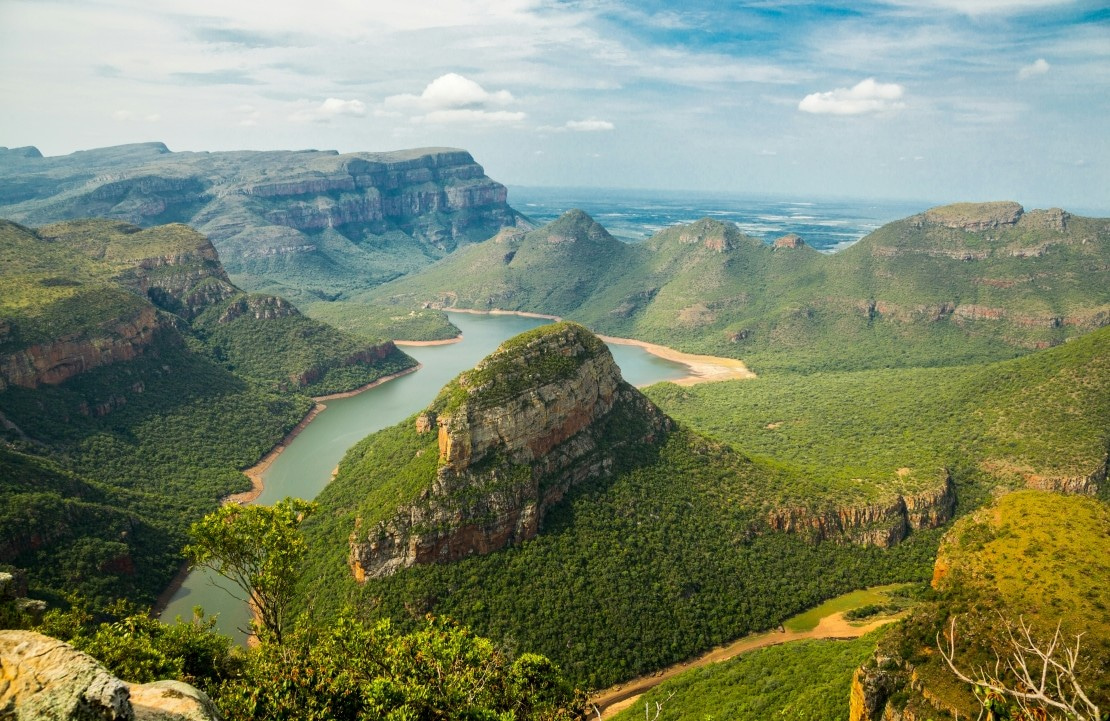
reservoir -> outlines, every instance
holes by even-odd
[[[255,503],[271,504],[288,496],[311,499],[319,493],[348,449],[367,435],[395,424],[429,405],[443,386],[461,372],[473,367],[506,339],[550,321],[509,315],[480,315],[451,313],[451,321],[463,331],[463,341],[446,345],[403,348],[423,365],[421,369],[351,397],[325,401],[326,409],[310,422],[269,467],[263,477],[265,488]],[[219,614],[218,629],[242,643],[250,619],[245,603],[222,586],[232,587],[229,583],[207,572],[192,572],[161,614],[163,620],[172,622],[175,617],[191,618],[193,606],[201,606],[208,614]],[[639,347],[611,344],[610,349],[626,381],[638,386],[680,378],[687,374],[687,366],[654,356]]]

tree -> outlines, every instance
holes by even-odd
[[[190,532],[193,542],[184,549],[195,567],[208,568],[227,579],[243,590],[255,614],[260,639],[282,643],[293,589],[306,548],[299,526],[300,522],[316,509],[316,504],[298,499],[287,498],[271,506],[257,505],[244,506],[228,504],[191,525]]]
[[[1046,710],[1062,713],[1065,718],[1077,721],[1101,721],[1100,709],[1086,694],[1076,675],[1080,661],[1080,634],[1076,636],[1074,647],[1064,644],[1059,623],[1051,640],[1046,643],[1037,641],[1025,619],[1020,617],[1017,634],[1010,621],[1006,623],[1008,653],[1005,658],[997,655],[993,671],[980,667],[974,677],[962,671],[956,666],[956,620],[954,616],[950,622],[946,645],[937,634],[938,649],[952,672],[961,680],[976,687],[978,700],[990,718],[997,718],[996,714],[1004,709],[1007,699],[1017,710],[1016,719],[1044,719]]]

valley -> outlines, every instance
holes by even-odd
[[[180,568],[190,525],[227,501],[274,508],[286,495],[317,500],[296,522],[302,550],[289,598],[306,620],[288,633],[314,638],[363,623],[416,639],[434,615],[523,659],[540,653],[569,687],[594,690],[654,676],[720,646],[864,633],[844,625],[780,634],[772,629],[826,600],[869,586],[912,583],[923,609],[882,631],[839,646],[818,640],[757,652],[704,674],[709,696],[734,697],[710,679],[761,672],[762,664],[828,665],[827,688],[842,688],[879,648],[902,664],[856,684],[887,690],[859,707],[913,713],[969,714],[967,692],[925,693],[899,673],[940,680],[944,672],[921,662],[921,628],[959,612],[985,624],[967,585],[945,586],[937,569],[979,563],[948,551],[967,525],[1010,499],[1081,497],[1104,510],[1110,433],[1109,295],[1099,279],[1110,266],[1109,221],[1001,202],[940,206],[883,226],[845,250],[823,255],[790,234],[768,244],[714,218],[670,227],[636,245],[618,240],[585,213],[573,210],[536,229],[510,207],[485,239],[407,216],[389,231],[438,249],[389,278],[350,256],[346,270],[320,285],[301,269],[267,272],[236,257],[242,248],[220,235],[234,268],[204,235],[155,213],[140,217],[146,228],[118,220],[69,220],[36,228],[0,225],[5,284],[0,296],[0,409],[6,433],[0,455],[8,533],[0,559],[26,580],[26,592],[54,607],[92,610],[71,638],[79,644],[116,597],[149,605]],[[405,205],[422,208],[460,179],[479,196],[487,179],[456,151],[424,150],[384,158],[355,154],[249,155],[242,163],[305,163],[312,172],[229,192],[278,226],[309,218],[305,197],[336,226],[352,233],[347,195],[382,179],[356,162],[379,163]],[[240,641],[250,621],[246,606],[194,570],[166,601],[161,618],[188,620],[195,605],[220,615],[208,625]],[[232,162],[138,146],[98,154],[122,173],[220,168]],[[78,212],[108,190],[57,194],[79,162],[49,162],[54,178],[17,206],[28,218]],[[183,187],[131,180],[111,215]],[[194,210],[224,217],[223,200],[199,189]],[[1021,583],[1002,588],[1006,608],[1032,608]],[[1099,609],[1098,581],[1068,577],[1078,594]],[[420,175],[444,186],[408,196],[404,184]],[[258,194],[294,203],[283,210],[251,205]],[[261,662],[275,641],[264,636],[260,650],[230,652]],[[242,278],[262,289],[287,289],[292,298],[242,290]],[[1030,517],[1057,501],[1022,500]],[[1052,557],[1089,563],[1068,546]],[[1101,659],[1103,631],[1096,623],[1093,653]],[[674,676],[696,696],[703,681]],[[739,704],[788,703],[752,696]]]

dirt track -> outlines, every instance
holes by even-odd
[[[821,618],[816,628],[806,631],[773,631],[746,636],[726,646],[716,648],[693,660],[674,665],[652,675],[637,678],[609,689],[593,697],[590,701],[603,718],[609,718],[636,702],[643,694],[660,683],[691,669],[727,660],[753,649],[805,639],[846,639],[857,638],[874,629],[898,619],[900,616],[888,617],[861,625],[849,623],[841,611]]]

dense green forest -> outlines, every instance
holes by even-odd
[[[1076,216],[1056,210],[1027,212],[1012,224],[981,230],[951,226],[993,214],[1001,203],[958,208],[968,217],[941,208],[886,225],[840,253],[825,256],[808,247],[772,247],[739,232],[734,226],[707,219],[663,230],[641,245],[618,242],[582,211],[572,211],[536,231],[508,233],[464,249],[419,272],[375,288],[360,298],[409,310],[429,303],[448,307],[521,310],[553,314],[582,322],[598,332],[656,342],[684,350],[744,359],[756,372],[942,366],[1010,358],[1101,326],[1110,307],[1110,290],[1090,278],[1110,267],[1110,221]]]
[[[281,298],[247,296],[230,283],[207,239],[180,224],[143,230],[125,223],[90,220],[52,225],[37,232],[11,223],[0,223],[0,275],[0,417],[3,421],[0,466],[6,519],[0,562],[28,570],[33,592],[56,600],[75,592],[100,605],[121,597],[151,603],[181,565],[180,551],[189,523],[215,507],[223,496],[250,487],[242,472],[278,443],[313,406],[308,394],[350,390],[415,363],[391,345],[360,340],[305,317]]]
[[[404,621],[427,613],[446,614],[515,649],[541,652],[561,664],[576,683],[597,688],[666,665],[751,631],[766,629],[826,598],[865,585],[927,578],[940,531],[921,531],[891,550],[830,543],[812,544],[797,535],[764,533],[763,510],[773,502],[787,477],[687,431],[677,431],[648,458],[641,447],[619,458],[613,477],[596,479],[574,489],[545,516],[543,532],[535,539],[495,553],[445,565],[417,566],[358,587],[347,564],[347,539],[367,492],[374,498],[391,494],[393,470],[410,468],[428,484],[434,478],[422,461],[433,453],[407,423],[369,438],[350,452],[336,479],[317,497],[322,510],[304,523],[310,549],[302,603],[314,616],[329,617],[344,603],[354,603],[370,614]]]
[[[1110,329],[1102,329],[1051,349],[1000,363],[936,369],[897,369],[798,376],[786,374],[682,388],[671,384],[657,384],[646,393],[671,416],[741,451],[795,471],[812,482],[814,492],[834,502],[850,502],[931,481],[939,469],[948,469],[960,487],[965,508],[979,504],[983,492],[996,484],[1021,488],[1028,483],[1057,484],[1098,473],[1110,444]]]

